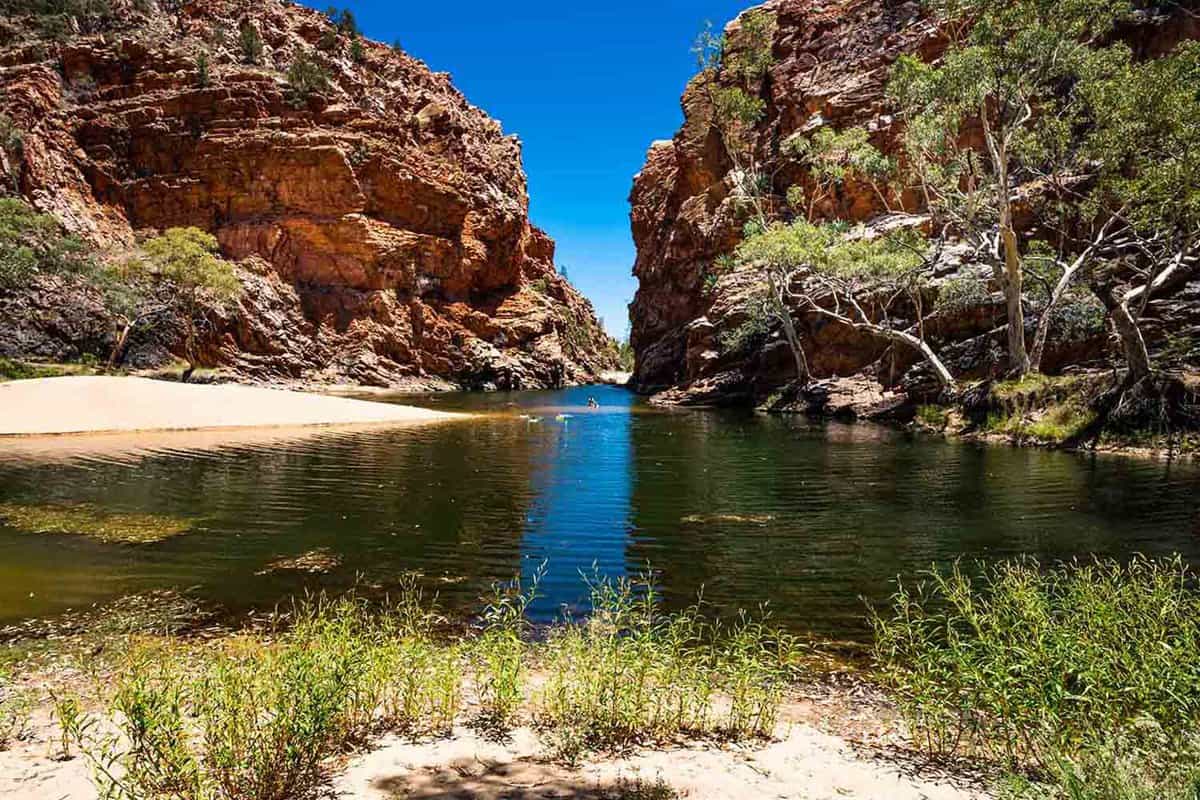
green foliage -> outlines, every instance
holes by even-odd
[[[356,38],[351,42],[350,51],[350,57],[353,62],[358,63],[363,63],[365,60],[365,51],[361,40]]]
[[[931,753],[976,752],[1017,765],[1035,764],[1053,772],[1055,765],[1094,754],[1142,726],[1152,726],[1174,750],[1193,743],[1200,714],[1200,598],[1195,576],[1177,559],[1159,562],[1137,557],[1127,564],[1104,561],[1066,564],[1046,569],[1031,561],[1006,562],[981,568],[979,577],[970,577],[960,566],[931,572],[914,586],[900,585],[889,616],[875,616],[876,660],[918,742]]]
[[[112,11],[109,0],[0,0],[0,14],[11,17],[31,17],[33,30],[43,37],[59,40],[67,39],[73,33],[72,20],[84,34],[93,33],[101,29],[111,21]]]
[[[242,291],[241,283],[232,265],[218,256],[218,243],[212,235],[193,227],[169,229],[161,235],[148,240],[143,246],[145,257],[132,259],[109,270],[105,276],[106,298],[115,311],[132,320],[138,317],[152,296],[162,302],[161,309],[173,307],[177,310],[186,328],[185,355],[189,364],[185,380],[195,368],[198,355],[198,338],[197,319],[206,305],[224,306],[234,301]]]
[[[867,130],[858,126],[839,131],[823,126],[811,135],[796,134],[785,140],[781,148],[784,155],[797,160],[807,168],[814,189],[806,194],[802,187],[794,186],[788,189],[788,202],[795,208],[808,208],[810,222],[815,204],[835,188],[839,188],[852,180],[864,181],[876,187],[895,171],[895,163],[871,144]],[[875,191],[882,196],[881,189]]]
[[[305,53],[301,52],[297,55],[288,69],[286,77],[288,86],[291,104],[297,108],[304,108],[311,94],[326,92],[329,87],[329,81],[328,74],[322,66]]]
[[[241,285],[231,265],[219,257],[217,240],[212,235],[193,227],[183,228],[172,228],[144,243],[143,249],[148,259],[136,263],[132,268],[144,270],[155,279],[167,282],[186,297],[195,301],[203,299],[218,303],[226,303],[236,298],[241,293]]]
[[[940,431],[945,429],[949,422],[949,413],[947,409],[941,406],[933,405],[922,405],[917,408],[916,417],[924,426]]]
[[[705,618],[698,605],[676,615],[664,614],[649,575],[632,580],[591,580],[592,615],[585,623],[560,626],[547,642],[543,656],[548,678],[535,699],[539,723],[557,730],[559,752],[571,760],[584,748],[615,748],[650,739],[662,739],[680,734],[722,734],[738,738],[771,736],[796,650],[791,638],[766,626],[762,621],[744,617],[729,627]],[[713,710],[718,692],[725,695],[721,713]]]
[[[814,224],[802,220],[789,224],[775,223],[760,234],[750,237],[737,247],[736,256],[741,263],[758,265],[772,270],[785,271],[806,268],[819,275],[863,285],[907,282],[915,279],[917,270],[924,262],[924,253],[929,246],[917,231],[899,232],[891,235],[871,237],[863,228],[846,235],[844,226],[833,224]]]
[[[754,127],[764,115],[766,104],[762,99],[736,86],[732,87],[718,87],[711,90],[711,97],[713,105],[714,121],[721,132],[727,148],[734,151],[741,151],[750,147],[754,133]]]
[[[519,577],[510,582],[494,584],[481,616],[482,631],[471,645],[470,654],[475,667],[477,690],[481,706],[480,723],[486,726],[504,728],[511,724],[524,697],[526,643],[525,638],[528,628],[527,608],[534,601],[545,569],[544,565],[533,574],[528,584]]]
[[[1151,230],[1189,233],[1194,237],[1200,226],[1200,127],[1195,124],[1200,115],[1200,98],[1194,88],[1200,81],[1200,43],[1188,40],[1166,57],[1131,64],[1129,53],[1122,51],[1111,60],[1118,62],[1086,85],[1087,97],[1097,121],[1088,138],[1088,150],[1103,157],[1102,184],[1096,196],[1099,201],[1118,208],[1125,207],[1127,216],[1139,227]]]
[[[15,198],[0,198],[0,289],[24,286],[37,274],[77,274],[87,272],[95,267],[88,248],[78,239],[63,233],[57,221],[49,215],[36,213],[25,201]]]
[[[694,41],[691,50],[696,59],[698,69],[702,72],[715,71],[720,69],[723,58],[725,46],[725,36],[714,33],[714,26],[711,20],[706,20],[700,32]]]
[[[3,154],[7,162],[6,172],[11,185],[14,190],[18,189],[23,166],[24,146],[24,138],[25,134],[9,116],[0,114],[0,150]]]
[[[618,342],[618,363],[619,367],[622,371],[631,372],[634,370],[636,361],[636,354],[630,342],[626,340]]]
[[[360,36],[360,31],[353,13],[351,9],[347,8],[339,8],[331,6],[326,9],[325,13],[329,20],[333,23],[340,34],[354,38]]]
[[[721,352],[728,355],[741,354],[749,352],[765,338],[769,332],[768,319],[762,313],[751,313],[747,319],[733,329],[721,333],[718,339]]]
[[[210,70],[210,60],[207,52],[201,52],[196,59],[196,85],[201,88],[209,86],[211,81]]]
[[[1118,69],[1122,45],[1099,46],[1109,32],[1132,11],[1129,0],[1072,0],[1064,3],[1041,0],[1006,0],[996,3],[976,0],[937,3],[948,29],[955,32],[945,56],[932,65],[903,55],[895,64],[887,92],[906,118],[904,145],[911,171],[929,199],[933,213],[966,236],[988,230],[1005,213],[1001,200],[1010,190],[999,185],[1002,178],[1011,185],[1043,176],[1086,172],[1095,153],[1081,146],[1081,133],[1096,116],[1090,87],[1102,76]],[[965,134],[982,121],[984,137]]]
[[[938,292],[934,307],[935,311],[956,312],[964,311],[987,303],[991,296],[986,283],[982,280],[969,276],[961,276],[944,281],[938,288]]]
[[[1172,745],[1152,722],[1142,721],[1114,741],[1088,747],[1074,757],[1057,756],[1040,782],[1035,782],[1024,777],[1010,776],[1001,789],[1000,800],[1196,800],[1200,795],[1200,743]]]
[[[241,50],[243,63],[253,65],[261,64],[264,51],[264,46],[260,35],[256,27],[247,20],[241,26],[239,32],[239,45]]]
[[[752,9],[740,15],[740,24],[734,34],[723,41],[720,51],[722,72],[751,87],[763,78],[773,63],[773,39],[778,24],[773,12],[763,9]]]
[[[444,731],[459,710],[460,654],[457,646],[438,644],[431,636],[436,615],[426,607],[411,582],[402,586],[402,599],[375,612],[354,596],[334,601],[318,598],[296,606],[274,621],[289,626],[270,641],[234,638],[211,653],[182,662],[160,649],[134,655],[116,677],[111,711],[121,730],[113,736],[85,725],[77,738],[94,770],[103,796],[123,800],[138,800],[169,796],[185,800],[281,800],[311,796],[322,783],[328,758],[382,730],[393,729],[419,733]]]
[[[417,736],[446,733],[463,711],[464,675],[470,673],[483,722],[505,730],[527,702],[559,756],[571,757],[593,747],[607,747],[645,737],[690,732],[745,738],[772,734],[783,691],[799,658],[794,640],[746,616],[729,625],[705,618],[696,608],[675,616],[663,613],[647,583],[594,581],[595,612],[590,622],[558,628],[544,643],[532,643],[527,612],[542,572],[531,581],[498,585],[483,614],[481,627],[457,641],[442,636],[446,622],[422,595],[414,577],[405,579],[392,599],[372,604],[354,595],[332,600],[320,595],[276,612],[259,631],[199,646],[174,639],[137,647],[121,657],[108,683],[109,705],[103,717],[62,704],[63,732],[88,760],[102,797],[117,800],[292,800],[313,796],[323,784],[333,757],[391,730]],[[524,675],[534,663],[547,677],[535,691],[527,688]],[[632,797],[663,797],[663,787],[638,784]],[[5,676],[0,675],[0,712],[5,698]]]

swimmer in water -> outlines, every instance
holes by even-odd
[[[594,397],[588,397],[588,409],[598,409],[599,405]]]

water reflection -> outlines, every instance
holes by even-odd
[[[618,389],[592,387],[559,392],[421,397],[429,407],[486,412],[473,421],[411,429],[321,431],[301,440],[237,441],[217,448],[161,442],[128,458],[105,454],[34,454],[0,450],[0,503],[88,503],[114,510],[198,517],[195,532],[153,545],[113,546],[77,536],[25,534],[0,525],[0,623],[54,612],[152,588],[187,588],[233,609],[267,605],[305,588],[344,588],[359,580],[386,587],[407,571],[420,571],[453,610],[472,607],[490,582],[530,574],[545,560],[548,571],[534,612],[546,619],[584,599],[580,570],[624,574],[653,563],[671,604],[690,603],[703,586],[705,599],[727,610],[769,602],[780,620],[799,629],[835,636],[862,636],[864,603],[885,600],[893,577],[962,556],[987,558],[1026,553],[1053,560],[1084,554],[1171,553],[1200,559],[1200,474],[1194,465],[959,445],[868,426],[815,427],[798,420],[743,413],[654,410]],[[323,576],[287,570],[260,575],[268,564],[318,550],[335,555],[337,567]],[[590,395],[598,396],[600,410],[586,410]]]

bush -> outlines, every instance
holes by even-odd
[[[686,731],[745,737],[771,733],[792,658],[792,641],[747,618],[727,627],[705,619],[695,608],[678,616],[663,613],[645,583],[595,581],[596,616],[588,624],[563,627],[544,644],[530,644],[527,610],[536,593],[540,572],[531,581],[498,585],[482,616],[482,627],[459,642],[438,637],[444,621],[422,597],[414,579],[404,581],[397,599],[373,605],[358,597],[308,599],[269,620],[265,635],[235,637],[204,648],[155,647],[134,652],[115,673],[109,715],[117,730],[71,711],[69,736],[91,764],[102,796],[115,800],[280,800],[309,797],[321,786],[331,758],[390,730],[420,735],[448,732],[463,708],[463,676],[470,667],[482,724],[494,731],[506,730],[528,699],[525,676],[532,663],[546,670],[549,679],[533,699],[538,719],[561,756],[650,736]]]
[[[256,65],[261,63],[264,51],[262,39],[256,27],[249,22],[244,22],[239,31],[239,42],[242,54],[242,59],[245,64]]]
[[[201,52],[196,59],[196,85],[201,88],[208,87],[211,81],[210,68],[210,60],[207,52]]]
[[[307,103],[311,94],[325,92],[329,87],[329,81],[328,76],[324,68],[306,54],[300,52],[289,67],[286,77],[289,90],[290,101],[294,108],[303,108]]]
[[[117,677],[111,711],[120,729],[117,735],[91,735],[92,726],[81,736],[84,753],[93,767],[103,796],[131,800],[168,796],[184,800],[287,800],[312,796],[322,782],[327,759],[346,748],[367,741],[375,732],[395,727],[411,731],[444,730],[458,712],[460,671],[459,649],[433,641],[429,614],[409,599],[373,612],[362,600],[351,597],[333,601],[317,597],[276,618],[276,640],[232,639],[194,664],[166,658],[162,649],[135,655]]]
[[[57,221],[49,215],[36,213],[25,201],[15,198],[0,198],[0,289],[24,286],[37,274],[84,273],[94,266],[88,249],[81,240],[63,233]]]
[[[969,577],[958,565],[948,571],[934,571],[913,587],[900,585],[888,617],[875,615],[876,660],[918,742],[932,754],[972,751],[1016,766],[1034,765],[1052,773],[1070,760],[1090,758],[1135,729],[1148,725],[1159,731],[1164,744],[1154,752],[1169,753],[1191,745],[1200,727],[1200,596],[1195,575],[1178,560],[1154,561],[1139,557],[1125,565],[1113,562],[1073,563],[1043,571],[1034,561],[1007,562],[980,569],[980,578]]]

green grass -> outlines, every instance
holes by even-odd
[[[547,641],[542,657],[547,680],[535,699],[538,721],[556,734],[556,750],[569,761],[585,750],[617,748],[638,742],[661,740],[681,734],[722,736],[736,739],[771,736],[799,647],[791,638],[747,616],[729,625],[706,619],[698,605],[678,614],[663,613],[651,582],[644,578],[634,581],[593,580],[592,588],[593,615],[583,623],[559,627]]]
[[[1073,401],[1052,403],[1041,409],[1024,413],[992,412],[988,417],[985,427],[986,432],[1010,436],[1020,441],[1033,440],[1054,444],[1061,444],[1075,437],[1095,421],[1095,412]]]
[[[1074,563],[1047,569],[1025,559],[981,568],[975,578],[959,567],[929,573],[921,583],[900,586],[888,614],[875,616],[876,658],[882,677],[894,695],[917,743],[932,755],[969,753],[1013,767],[1037,770],[1044,784],[1022,790],[1058,792],[1052,797],[1138,797],[1132,790],[1165,791],[1194,779],[1194,749],[1200,729],[1200,596],[1195,577],[1179,560],[1159,561],[1137,558],[1125,566],[1114,562]],[[1116,794],[1086,793],[1110,779],[1133,787]]]
[[[944,430],[949,423],[949,410],[944,407],[935,405],[922,405],[917,408],[916,418],[922,425],[935,430]]]
[[[489,732],[503,732],[526,719],[536,722],[555,756],[571,760],[588,750],[681,733],[744,739],[771,734],[796,658],[790,639],[747,617],[729,626],[705,620],[696,608],[677,615],[664,613],[646,583],[596,583],[597,612],[590,623],[560,627],[546,641],[533,641],[526,611],[538,588],[535,580],[499,585],[472,632],[452,638],[433,604],[424,600],[414,580],[406,581],[398,595],[379,605],[352,595],[338,599],[311,598],[273,616],[259,632],[222,638],[208,645],[169,637],[131,648],[107,680],[105,710],[85,715],[71,697],[55,698],[63,733],[60,750],[82,752],[94,772],[101,795],[114,800],[138,800],[168,796],[181,800],[280,800],[310,797],[323,785],[332,759],[389,731],[418,736],[447,734],[456,721],[481,722]],[[633,797],[669,797],[669,787],[639,783]],[[472,720],[463,713],[469,701],[480,711]]]

